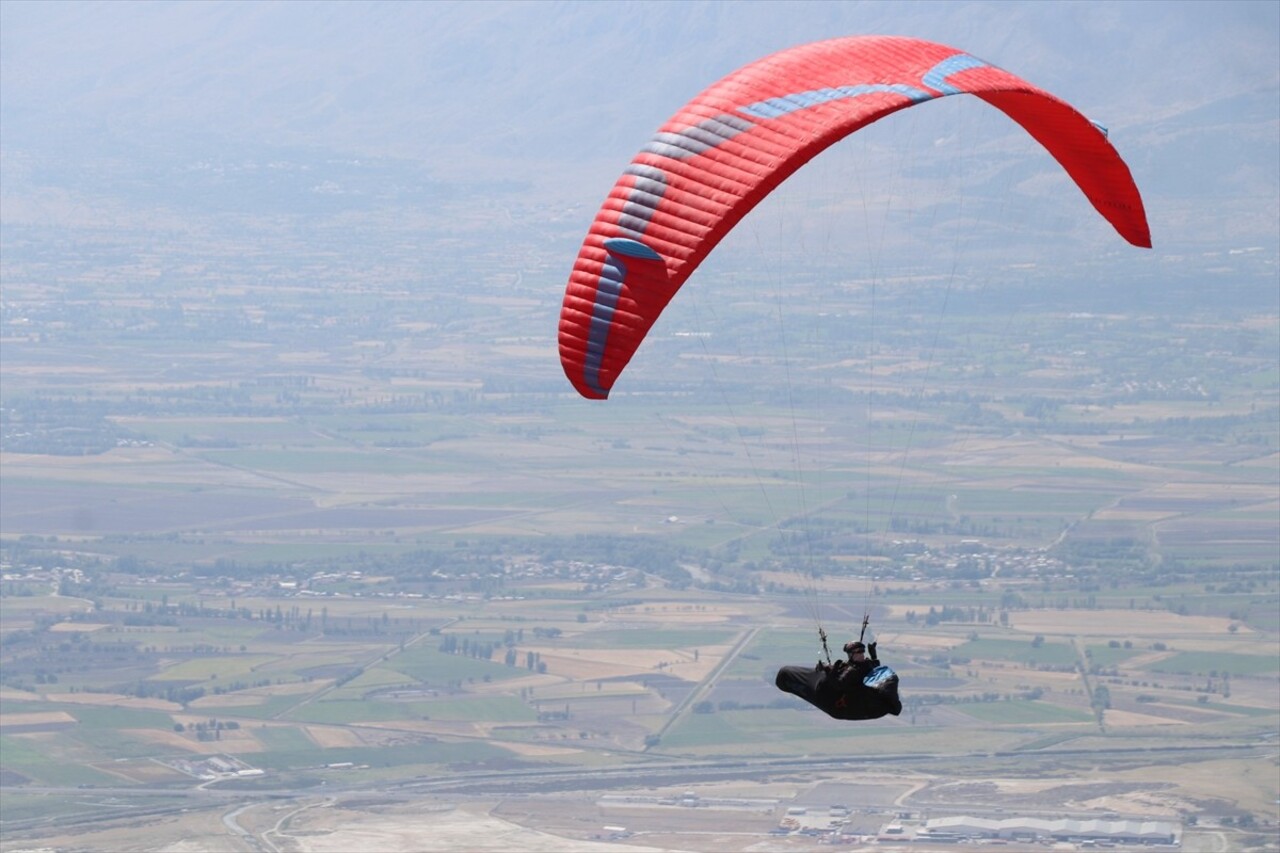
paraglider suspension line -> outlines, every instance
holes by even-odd
[[[819,626],[818,630],[822,645],[823,651],[827,663],[829,666],[832,662],[831,654],[828,645],[828,638],[824,628]]]
[[[865,634],[869,623],[869,612],[864,611],[859,638],[860,643],[864,642],[865,638]],[[824,638],[824,648],[825,646],[825,636]]]

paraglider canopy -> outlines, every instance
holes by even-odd
[[[744,66],[705,90],[678,111],[639,152],[615,184],[589,229],[567,284],[559,326],[561,363],[570,382],[585,398],[604,399],[658,316],[691,274],[735,224],[790,175],[827,147],[879,118],[922,102],[957,94],[971,94],[1000,109],[1038,141],[1060,163],[1095,208],[1132,245],[1150,248],[1151,241],[1142,201],[1129,170],[1100,128],[1064,101],[999,68],[950,46],[904,37],[862,36],[832,39],[785,50]]]

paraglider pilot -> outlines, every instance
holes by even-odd
[[[774,683],[780,690],[798,696],[836,719],[849,720],[866,720],[879,718],[889,714],[896,716],[900,714],[902,705],[897,693],[898,677],[889,667],[882,665],[876,657],[876,644],[873,640],[868,646],[859,640],[847,643],[843,648],[848,657],[848,662],[839,659],[829,664],[820,660],[815,667],[784,666],[778,672]]]

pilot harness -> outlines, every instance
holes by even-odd
[[[828,665],[832,665],[832,659],[828,644],[828,637],[823,627],[819,625],[818,630],[822,646],[824,656]],[[863,644],[869,621],[869,613],[864,612],[861,624],[861,628],[858,642]]]

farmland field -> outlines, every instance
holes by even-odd
[[[1037,664],[1074,665],[1078,659],[1076,651],[1068,645],[1060,643],[1037,643],[1033,641],[984,639],[971,641],[951,649],[950,654],[957,657],[1013,661],[1029,665]]]
[[[547,325],[530,332],[529,315],[545,306],[545,282],[521,285],[501,300],[371,283],[334,303],[322,285],[188,280],[164,298],[90,288],[70,302],[61,285],[6,296],[6,312],[63,306],[70,331],[5,338],[0,544],[0,800],[5,846],[41,847],[65,818],[109,825],[97,839],[58,842],[67,849],[120,849],[127,820],[185,827],[168,850],[226,849],[231,820],[257,838],[302,851],[311,836],[288,833],[345,800],[439,802],[439,790],[518,810],[526,798],[556,796],[559,838],[601,844],[602,826],[651,827],[632,842],[685,849],[662,832],[720,809],[578,800],[614,786],[677,804],[690,789],[713,802],[727,789],[823,810],[862,782],[819,794],[826,775],[889,773],[883,784],[913,814],[976,780],[998,779],[1009,797],[1094,782],[1079,817],[1201,819],[1203,851],[1247,820],[1271,826],[1280,697],[1275,364],[1278,325],[1198,303],[1176,330],[1146,309],[1078,318],[1076,291],[1038,271],[1017,273],[1016,293],[1037,293],[1014,324],[1005,300],[961,286],[952,325],[925,334],[918,298],[943,299],[937,282],[879,292],[880,335],[868,338],[871,291],[863,282],[791,282],[805,330],[781,352],[776,305],[758,292],[761,271],[711,269],[694,299],[718,317],[713,336],[658,333],[607,405],[577,400],[563,387]],[[778,666],[811,665],[859,634],[865,615],[882,660],[901,676],[901,716],[842,724],[773,687]],[[290,294],[269,312],[289,339],[259,341],[258,301]],[[86,340],[155,336],[143,359],[129,343],[96,358]],[[1107,323],[1114,351],[1090,356],[1086,326]],[[1206,762],[1230,782],[1208,791],[1195,780]],[[1195,384],[1167,366],[1172,338],[1180,355]],[[777,804],[760,826],[761,840],[787,809]],[[541,250],[524,251],[537,278]],[[670,329],[697,327],[686,313]]]
[[[1236,675],[1265,675],[1280,671],[1280,659],[1273,655],[1257,654],[1244,655],[1240,654],[1196,652],[1184,651],[1148,664],[1144,668],[1157,672],[1205,675],[1212,673]]]

